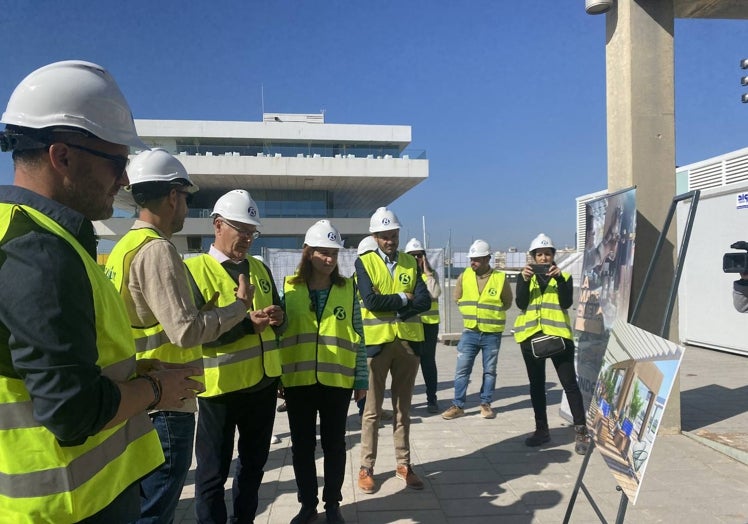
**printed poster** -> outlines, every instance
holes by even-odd
[[[587,426],[598,451],[610,469],[616,481],[633,505],[636,501],[665,408],[684,353],[684,348],[674,343],[629,324],[623,319],[618,319],[610,333],[608,345],[596,383],[593,398],[587,412]]]
[[[617,319],[628,320],[634,253],[636,217],[635,188],[630,188],[586,203],[586,240],[581,277],[579,298],[573,327],[577,341],[577,369],[578,381],[585,407],[589,407],[608,342],[610,331]]]

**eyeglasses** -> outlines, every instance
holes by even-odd
[[[127,156],[119,155],[113,155],[76,144],[64,143],[69,147],[83,151],[87,153],[110,161],[118,174],[116,178],[119,179],[125,174],[126,168],[129,162],[129,158]]]
[[[176,192],[185,195],[185,201],[188,206],[191,204],[194,195],[188,191],[178,190],[177,188]]]
[[[221,222],[227,225],[231,228],[235,230],[240,235],[246,238],[250,238],[254,240],[260,237],[261,233],[255,230],[254,231],[250,231],[240,228],[225,220],[221,220]]]

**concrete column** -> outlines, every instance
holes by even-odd
[[[640,292],[643,280],[675,191],[674,82],[674,54],[673,47],[674,25],[673,0],[618,0],[615,7],[606,15],[606,50],[608,165],[608,190],[613,191],[636,186],[637,220],[634,268],[631,297],[632,308]],[[676,232],[673,220],[655,277],[650,285],[638,317],[637,326],[659,335],[667,301],[667,290],[672,281],[676,255]],[[662,421],[661,431],[680,432],[680,389],[677,381]],[[677,309],[673,315],[667,338],[677,337]]]

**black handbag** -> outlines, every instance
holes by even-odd
[[[562,337],[545,335],[530,340],[533,356],[538,359],[543,359],[562,353],[566,348],[565,342]]]

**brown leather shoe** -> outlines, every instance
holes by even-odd
[[[424,486],[423,482],[414,472],[411,465],[398,465],[396,469],[396,477],[400,479],[405,481],[406,487],[417,490],[421,490]]]
[[[373,468],[368,468],[364,466],[361,466],[359,472],[358,483],[358,487],[360,491],[364,493],[369,494],[373,493],[376,489],[376,485],[373,476]]]

